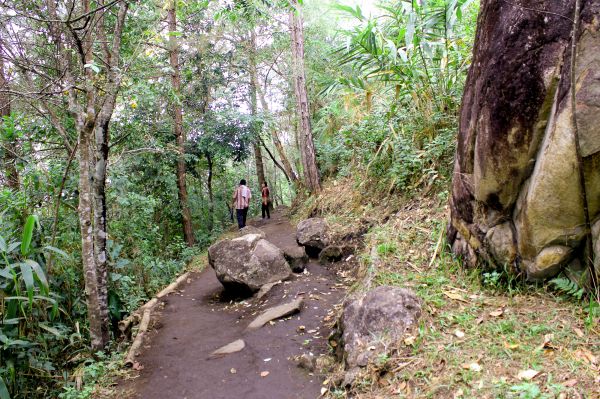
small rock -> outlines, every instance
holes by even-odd
[[[240,339],[239,339],[212,352],[210,356],[215,357],[222,356],[234,353],[239,352],[245,348],[245,344],[244,340]]]
[[[311,257],[317,257],[321,250],[329,244],[328,229],[326,221],[321,218],[311,218],[300,222],[297,227],[296,237],[298,244],[305,247],[307,254]]]
[[[326,247],[320,252],[319,257],[319,262],[324,265],[341,261],[343,257],[343,251],[341,247],[332,245]]]
[[[314,355],[309,353],[309,354],[305,353],[303,354],[297,358],[297,365],[298,367],[306,370],[311,372],[315,371],[316,364],[316,360]]]
[[[355,295],[345,302],[341,317],[337,324],[339,329],[332,338],[341,343],[337,349],[341,348],[343,352],[338,351],[338,355],[344,355],[349,370],[359,366],[365,366],[369,360],[386,353],[387,348],[392,348],[405,337],[405,333],[415,327],[421,314],[421,302],[412,291],[403,288],[388,286],[379,286],[365,293]],[[346,379],[352,377],[351,373]]]
[[[304,271],[309,259],[303,246],[289,246],[284,248],[283,247],[284,256],[291,268],[294,273],[300,273]]]

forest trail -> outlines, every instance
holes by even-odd
[[[316,355],[326,352],[334,306],[342,300],[345,289],[334,272],[311,260],[304,274],[294,275],[290,281],[277,285],[260,300],[253,297],[243,301],[231,301],[221,298],[222,288],[211,267],[195,275],[180,290],[166,297],[164,308],[156,319],[155,328],[137,360],[143,367],[138,378],[123,384],[128,398],[227,399],[231,398],[260,399],[274,398],[313,399],[319,397],[323,378],[298,367],[293,357],[310,352]],[[282,212],[275,212],[268,221],[249,221],[251,225],[261,228],[266,234],[268,240],[278,247],[295,244],[295,230]],[[304,305],[300,313],[264,326],[256,331],[244,332],[245,328],[261,311],[282,303],[287,303],[301,295],[304,299]],[[208,358],[213,351],[238,339],[243,339],[246,345],[243,351],[212,359]]]

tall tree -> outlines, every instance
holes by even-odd
[[[186,138],[183,126],[183,111],[181,103],[181,83],[179,59],[179,45],[177,39],[178,32],[177,29],[176,4],[177,0],[169,0],[167,15],[169,36],[169,55],[170,65],[172,70],[171,75],[172,88],[174,93],[174,97],[172,106],[174,123],[174,131],[178,152],[177,167],[176,171],[177,177],[178,194],[181,210],[182,222],[185,241],[189,247],[194,245],[194,238],[191,214],[189,206],[186,182],[185,147]]]
[[[292,76],[294,84],[294,88],[299,124],[300,147],[306,187],[312,192],[319,192],[321,187],[319,172],[317,167],[315,151],[310,121],[310,113],[306,82],[304,60],[304,44],[303,21],[301,10],[298,0],[290,0],[292,6],[289,15],[291,38],[291,48],[293,64]]]
[[[250,98],[251,114],[255,119],[257,116],[257,92],[258,88],[256,56],[256,37],[255,28],[251,26],[248,44],[249,71],[250,73]],[[260,130],[257,121],[253,121],[254,133],[257,136],[253,144],[256,168],[259,187],[265,182],[265,174],[264,167],[260,145]]]
[[[17,150],[14,143],[15,137],[9,137],[8,129],[2,129],[4,132],[4,142],[0,142],[1,144],[0,152],[3,153],[2,161],[4,165],[3,171],[7,187],[18,192],[20,186],[19,179],[19,174],[16,165],[17,156],[16,152]],[[4,122],[4,119],[9,117],[11,113],[10,96],[10,91],[8,79],[5,70],[2,43],[0,40],[0,128]]]

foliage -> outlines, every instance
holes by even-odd
[[[553,279],[549,282],[556,290],[562,294],[581,300],[585,292],[585,290],[576,283],[572,281],[568,278],[563,276],[560,276]]]

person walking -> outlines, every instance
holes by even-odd
[[[267,218],[270,219],[270,208],[269,210],[270,202],[270,191],[266,182],[263,182],[262,187],[262,204],[261,208],[262,212],[262,218],[264,219],[266,213]]]
[[[236,210],[236,214],[239,230],[246,226],[246,222],[249,205],[251,198],[251,193],[250,189],[246,185],[246,180],[242,179],[239,184],[239,185],[235,190],[233,196],[233,205]]]

